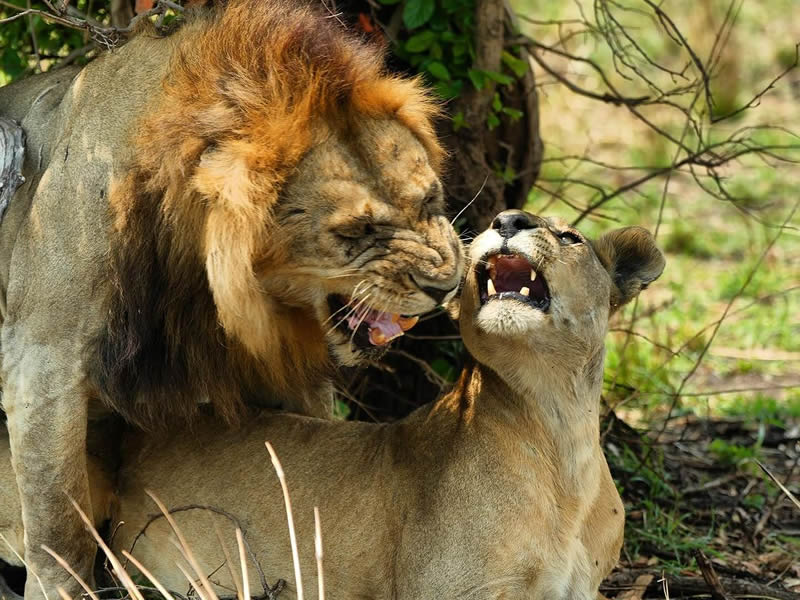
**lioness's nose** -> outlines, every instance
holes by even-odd
[[[503,238],[510,238],[522,230],[536,228],[538,225],[530,214],[520,210],[513,209],[504,211],[497,215],[492,223],[492,229],[496,229]]]

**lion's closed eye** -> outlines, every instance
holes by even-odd
[[[376,225],[372,221],[361,219],[336,225],[331,228],[332,233],[336,236],[345,240],[362,240],[375,235],[377,231]]]

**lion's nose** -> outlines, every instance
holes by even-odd
[[[534,220],[532,215],[521,210],[513,209],[504,211],[496,216],[491,225],[492,229],[497,230],[502,237],[507,239],[512,237],[522,230],[531,229],[538,227],[538,223]]]

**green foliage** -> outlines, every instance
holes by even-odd
[[[678,254],[683,254],[694,257],[698,259],[707,260],[713,257],[713,251],[704,236],[697,235],[697,231],[679,220],[664,242],[664,250],[669,253]]]
[[[760,393],[756,394],[754,398],[740,395],[735,396],[730,400],[720,403],[720,412],[725,415],[745,418],[759,423],[784,427],[794,420],[800,420],[800,391],[789,395],[786,399],[780,401],[773,397]]]
[[[722,463],[732,467],[742,468],[748,465],[752,465],[753,461],[761,458],[760,443],[748,446],[730,442],[720,438],[715,438],[709,445],[709,449],[716,457]]]
[[[510,86],[516,79],[524,76],[528,68],[527,63],[518,56],[519,49],[511,48],[503,53],[501,71],[488,71],[472,68],[475,60],[474,33],[475,0],[409,0],[394,10],[401,10],[403,28],[394,47],[394,53],[412,69],[425,75],[438,94],[447,99],[456,98],[470,89],[484,90],[493,85]],[[487,125],[490,129],[498,126],[504,117],[513,122],[523,116],[520,111],[503,105],[500,94],[496,94],[487,119]],[[454,130],[473,125],[465,122],[463,115],[457,114],[452,117]],[[395,5],[399,0],[379,0],[384,5]]]
[[[85,32],[50,23],[35,14],[21,17],[4,23],[0,29],[0,86],[40,70],[46,70],[74,52],[78,54],[73,61],[79,63],[87,60],[85,54],[80,54],[81,49],[86,49],[90,42]],[[92,11],[91,18],[100,23],[109,23],[109,0],[93,0],[90,7],[90,0],[78,0],[70,4],[78,14],[85,14],[87,9]],[[23,0],[7,0],[7,4],[18,6],[19,11],[0,3],[0,19],[9,19],[27,8],[27,3]],[[33,1],[30,8],[47,12],[47,7],[41,2]]]

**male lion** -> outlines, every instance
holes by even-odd
[[[0,89],[0,116],[18,121],[27,134],[24,182],[13,197],[0,228],[0,297],[3,399],[26,532],[25,559],[52,597],[58,584],[75,593],[76,585],[40,547],[44,543],[61,553],[83,577],[90,575],[94,547],[67,501],[71,495],[87,510],[91,505],[84,452],[87,420],[96,399],[104,400],[132,422],[152,428],[173,416],[192,417],[200,401],[209,400],[224,419],[235,423],[248,402],[324,415],[331,388],[324,382],[329,363],[352,364],[412,326],[416,315],[432,309],[457,287],[462,267],[460,243],[445,216],[438,172],[443,155],[430,123],[437,110],[419,82],[386,74],[380,51],[346,35],[334,19],[311,8],[277,0],[234,0],[196,14],[168,38],[144,30],[123,48],[103,55],[83,69],[71,66]],[[41,592],[32,576],[25,588],[32,598]]]
[[[461,299],[460,332],[475,363],[465,369],[454,391],[393,425],[327,421],[288,414],[265,414],[250,423],[241,435],[219,434],[211,422],[171,439],[131,439],[120,475],[113,523],[125,522],[115,533],[114,548],[128,550],[155,510],[143,490],[151,489],[170,507],[202,505],[223,509],[238,518],[267,577],[289,580],[288,598],[295,597],[292,562],[280,488],[262,444],[269,439],[282,461],[292,499],[301,563],[313,588],[314,544],[313,506],[321,507],[327,599],[380,598],[412,599],[463,598],[550,600],[593,600],[599,585],[618,560],[625,514],[600,445],[598,408],[603,378],[604,341],[609,315],[659,276],[665,263],[648,232],[638,227],[612,231],[593,243],[558,219],[545,219],[520,211],[505,211],[471,245],[472,262]],[[212,534],[214,513],[195,510],[174,515],[201,565],[222,587],[218,592],[228,596],[233,587],[218,538]],[[131,552],[169,588],[184,592],[188,585],[174,564],[181,557],[169,541],[170,531],[163,519],[150,524]]]

